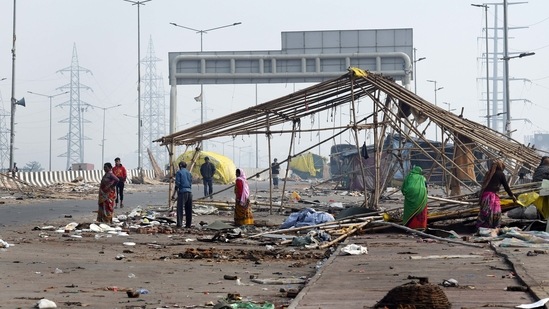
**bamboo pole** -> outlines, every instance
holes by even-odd
[[[249,236],[249,238],[255,238],[267,234],[288,233],[305,230],[322,228],[326,226],[333,226],[331,225],[350,223],[359,221],[363,221],[379,220],[383,218],[380,216],[367,216],[356,216],[340,220],[327,222],[315,225],[306,226],[290,228],[286,229],[281,229],[270,231],[260,233]]]
[[[351,228],[348,232],[333,240],[318,247],[320,249],[324,249],[332,246],[333,245],[342,241],[355,233],[360,230],[367,225],[371,223],[371,221],[367,221]]]
[[[175,148],[173,140],[172,140],[168,147],[169,165],[169,175],[168,200],[167,198],[169,210],[173,210],[173,204],[171,201],[174,199],[175,195],[174,181],[175,181],[174,177],[175,175],[174,148]]]
[[[381,162],[385,139],[385,134],[387,129],[386,122],[388,113],[383,113],[383,120],[381,123],[381,132],[377,132],[377,129],[380,124],[379,120],[377,117],[378,113],[382,108],[376,103],[380,102],[379,99],[380,92],[378,90],[376,102],[374,109],[376,110],[374,123],[376,124],[374,131],[374,144],[376,148],[376,151],[374,155],[375,159],[375,186],[374,197],[372,205],[374,209],[379,209],[378,205],[381,194],[381,188],[385,189],[388,179],[386,178],[394,176],[390,173],[387,173],[383,179],[381,179]],[[386,95],[384,108],[389,108],[388,106],[391,101],[391,97]],[[379,184],[383,181],[382,185]]]
[[[268,112],[267,114],[267,131],[268,133],[266,135],[268,143],[268,155],[269,175],[269,206],[270,204],[269,212],[272,216],[272,193],[273,189],[272,176],[272,169],[271,164],[272,160],[271,141],[272,135],[270,132],[270,118]]]
[[[294,143],[295,135],[295,131],[296,125],[298,121],[294,121],[293,124],[292,129],[293,127],[293,132],[291,136],[290,143],[289,151],[287,159],[287,165],[284,180],[281,196],[281,203],[278,211],[282,211],[282,210],[284,206],[284,197],[287,181],[289,168],[291,161],[292,156],[291,155],[292,150]]]
[[[416,230],[407,227],[402,225],[391,222],[380,221],[376,221],[375,224],[383,225],[387,225],[401,229],[413,234],[416,234],[420,236],[434,239],[454,244],[458,244],[460,245],[478,248],[483,248],[486,246],[466,242],[453,239],[445,238],[432,235]]]
[[[351,82],[352,80],[351,89],[351,98],[352,96],[351,104],[351,108],[353,123],[353,130],[358,157],[361,174],[364,191],[364,205],[368,205],[368,199],[366,187],[366,180],[364,167],[364,163],[361,155],[361,151],[359,143],[358,130],[356,124],[357,124],[356,117],[356,108],[354,96],[354,84],[355,76],[351,74]]]
[[[468,202],[460,201],[449,199],[432,196],[428,196],[428,199],[431,200],[447,202],[452,203],[464,205],[476,205],[476,203],[472,203]]]

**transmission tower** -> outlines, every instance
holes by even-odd
[[[148,158],[146,148],[150,150],[158,164],[162,167],[167,163],[166,149],[162,148],[158,143],[153,143],[152,141],[162,136],[166,133],[165,96],[164,97],[163,79],[161,75],[157,73],[156,63],[162,59],[156,58],[152,39],[150,37],[146,57],[141,60],[145,68],[145,73],[142,79],[144,88],[144,93],[142,97],[143,109],[142,117],[143,133],[143,150],[142,157]],[[151,168],[150,160],[144,160],[143,164],[145,168]]]
[[[60,104],[61,107],[65,106],[69,106],[69,117],[60,121],[60,123],[69,123],[68,133],[58,139],[67,141],[67,152],[58,156],[60,157],[67,157],[67,169],[69,169],[73,163],[84,163],[84,139],[90,139],[84,136],[84,123],[90,122],[83,118],[83,113],[90,105],[80,100],[81,90],[92,90],[91,88],[80,83],[80,72],[92,74],[90,70],[79,66],[76,45],[74,43],[73,48],[71,66],[57,71],[61,73],[70,72],[70,83],[57,88],[64,91],[69,91],[70,100]]]
[[[484,29],[484,33],[490,41],[488,48],[488,53],[481,58],[485,61],[488,61],[488,64],[484,63],[489,69],[490,75],[488,78],[489,82],[489,94],[490,102],[486,105],[491,109],[485,113],[491,118],[489,120],[487,115],[485,122],[490,123],[490,128],[503,133],[506,133],[505,125],[507,114],[511,112],[506,110],[505,101],[505,81],[502,72],[504,72],[504,61],[500,61],[504,56],[504,48],[503,43],[504,39],[503,10],[503,3],[488,3],[493,19],[489,24],[488,29]],[[528,28],[526,27],[518,27],[508,27],[508,30],[514,30]],[[518,2],[514,3],[510,3],[507,5],[522,4],[527,2]],[[480,96],[486,103],[485,92]],[[521,78],[509,78],[509,80],[525,80]],[[509,99],[511,101],[522,100],[524,99]],[[511,55],[516,53],[508,53]],[[480,79],[485,79],[486,77]]]

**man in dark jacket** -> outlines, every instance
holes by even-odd
[[[541,160],[540,164],[536,169],[534,172],[532,179],[533,182],[538,182],[543,180],[544,179],[549,179],[549,158],[548,156],[544,156]]]
[[[204,197],[210,196],[210,199],[213,199],[212,192],[213,194],[213,177],[216,171],[216,168],[214,164],[210,162],[210,161],[209,157],[205,157],[205,163],[201,165],[200,172],[203,179],[204,191]]]
[[[275,157],[273,164],[272,162],[271,167],[272,181],[274,188],[274,189],[278,189],[279,176],[280,170],[280,166]]]

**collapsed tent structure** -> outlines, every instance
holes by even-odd
[[[233,183],[236,178],[235,173],[236,167],[233,161],[225,156],[214,152],[206,151],[194,152],[196,151],[190,150],[180,155],[176,160],[176,162],[184,161],[189,162],[195,162],[188,168],[194,179],[201,179],[200,167],[205,163],[205,159],[207,156],[216,167],[216,171],[213,177],[213,182],[221,184],[226,184]]]
[[[333,131],[333,136],[318,143],[330,142],[336,137],[350,130],[354,137],[356,151],[360,152],[359,130],[372,130],[374,145],[369,155],[373,168],[367,169],[362,159],[358,163],[360,179],[366,184],[365,204],[375,208],[389,181],[398,170],[405,175],[405,149],[412,149],[433,162],[432,167],[441,170],[446,195],[459,195],[462,189],[472,193],[478,188],[477,174],[485,171],[487,161],[497,159],[503,160],[511,177],[510,183],[514,183],[521,169],[532,171],[540,161],[540,154],[532,147],[524,145],[503,134],[432,104],[385,76],[351,68],[347,73],[337,78],[320,83],[288,95],[165,136],[155,141],[170,147],[181,145],[200,148],[200,143],[205,140],[226,136],[232,137],[258,134],[267,136],[270,163],[271,146],[270,141],[273,134],[289,134],[288,157],[283,163],[317,146],[313,145],[300,153],[290,153],[297,134],[314,131]],[[323,128],[320,123],[317,128],[302,128],[303,120],[314,117],[318,112],[329,111],[333,116],[342,105],[348,105],[351,120],[348,125],[336,127],[327,123]],[[436,144],[426,138],[425,133],[430,126],[436,126],[441,133],[442,141]],[[356,118],[358,105],[371,107],[371,113],[362,119]],[[385,142],[388,136],[398,136],[397,142],[390,142],[391,150],[388,156]],[[449,157],[446,150],[447,144],[453,144],[453,156]],[[280,125],[289,123],[293,127],[286,129]],[[433,171],[425,170],[428,180]],[[482,171],[475,171],[475,167],[482,167]],[[170,162],[174,162],[172,152]]]

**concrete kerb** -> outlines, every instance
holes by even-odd
[[[537,280],[535,277],[535,273],[531,274],[531,269],[529,269],[523,261],[518,257],[516,252],[511,251],[508,253],[502,252],[507,250],[504,248],[498,247],[492,243],[490,243],[490,248],[498,255],[504,258],[506,262],[511,266],[518,279],[522,282],[522,284],[528,287],[530,293],[538,299],[540,300],[545,298],[549,298],[549,292],[544,285],[542,280]],[[541,265],[539,271],[546,272],[544,265]],[[546,305],[538,308],[548,308]],[[519,251],[520,255],[525,255],[524,253]],[[534,265],[529,268],[535,268]]]
[[[78,171],[51,171],[29,172],[18,172],[14,175],[21,180],[31,185],[38,187],[44,187],[59,183],[68,183],[80,177],[86,182],[93,183],[98,183],[100,182],[104,172],[101,170],[82,170]],[[141,172],[137,169],[128,170],[128,175],[126,183],[131,183],[132,177],[139,176]],[[143,170],[144,175],[149,178],[153,179],[155,175],[153,170]],[[8,183],[9,177],[0,176],[4,178],[4,183]]]

